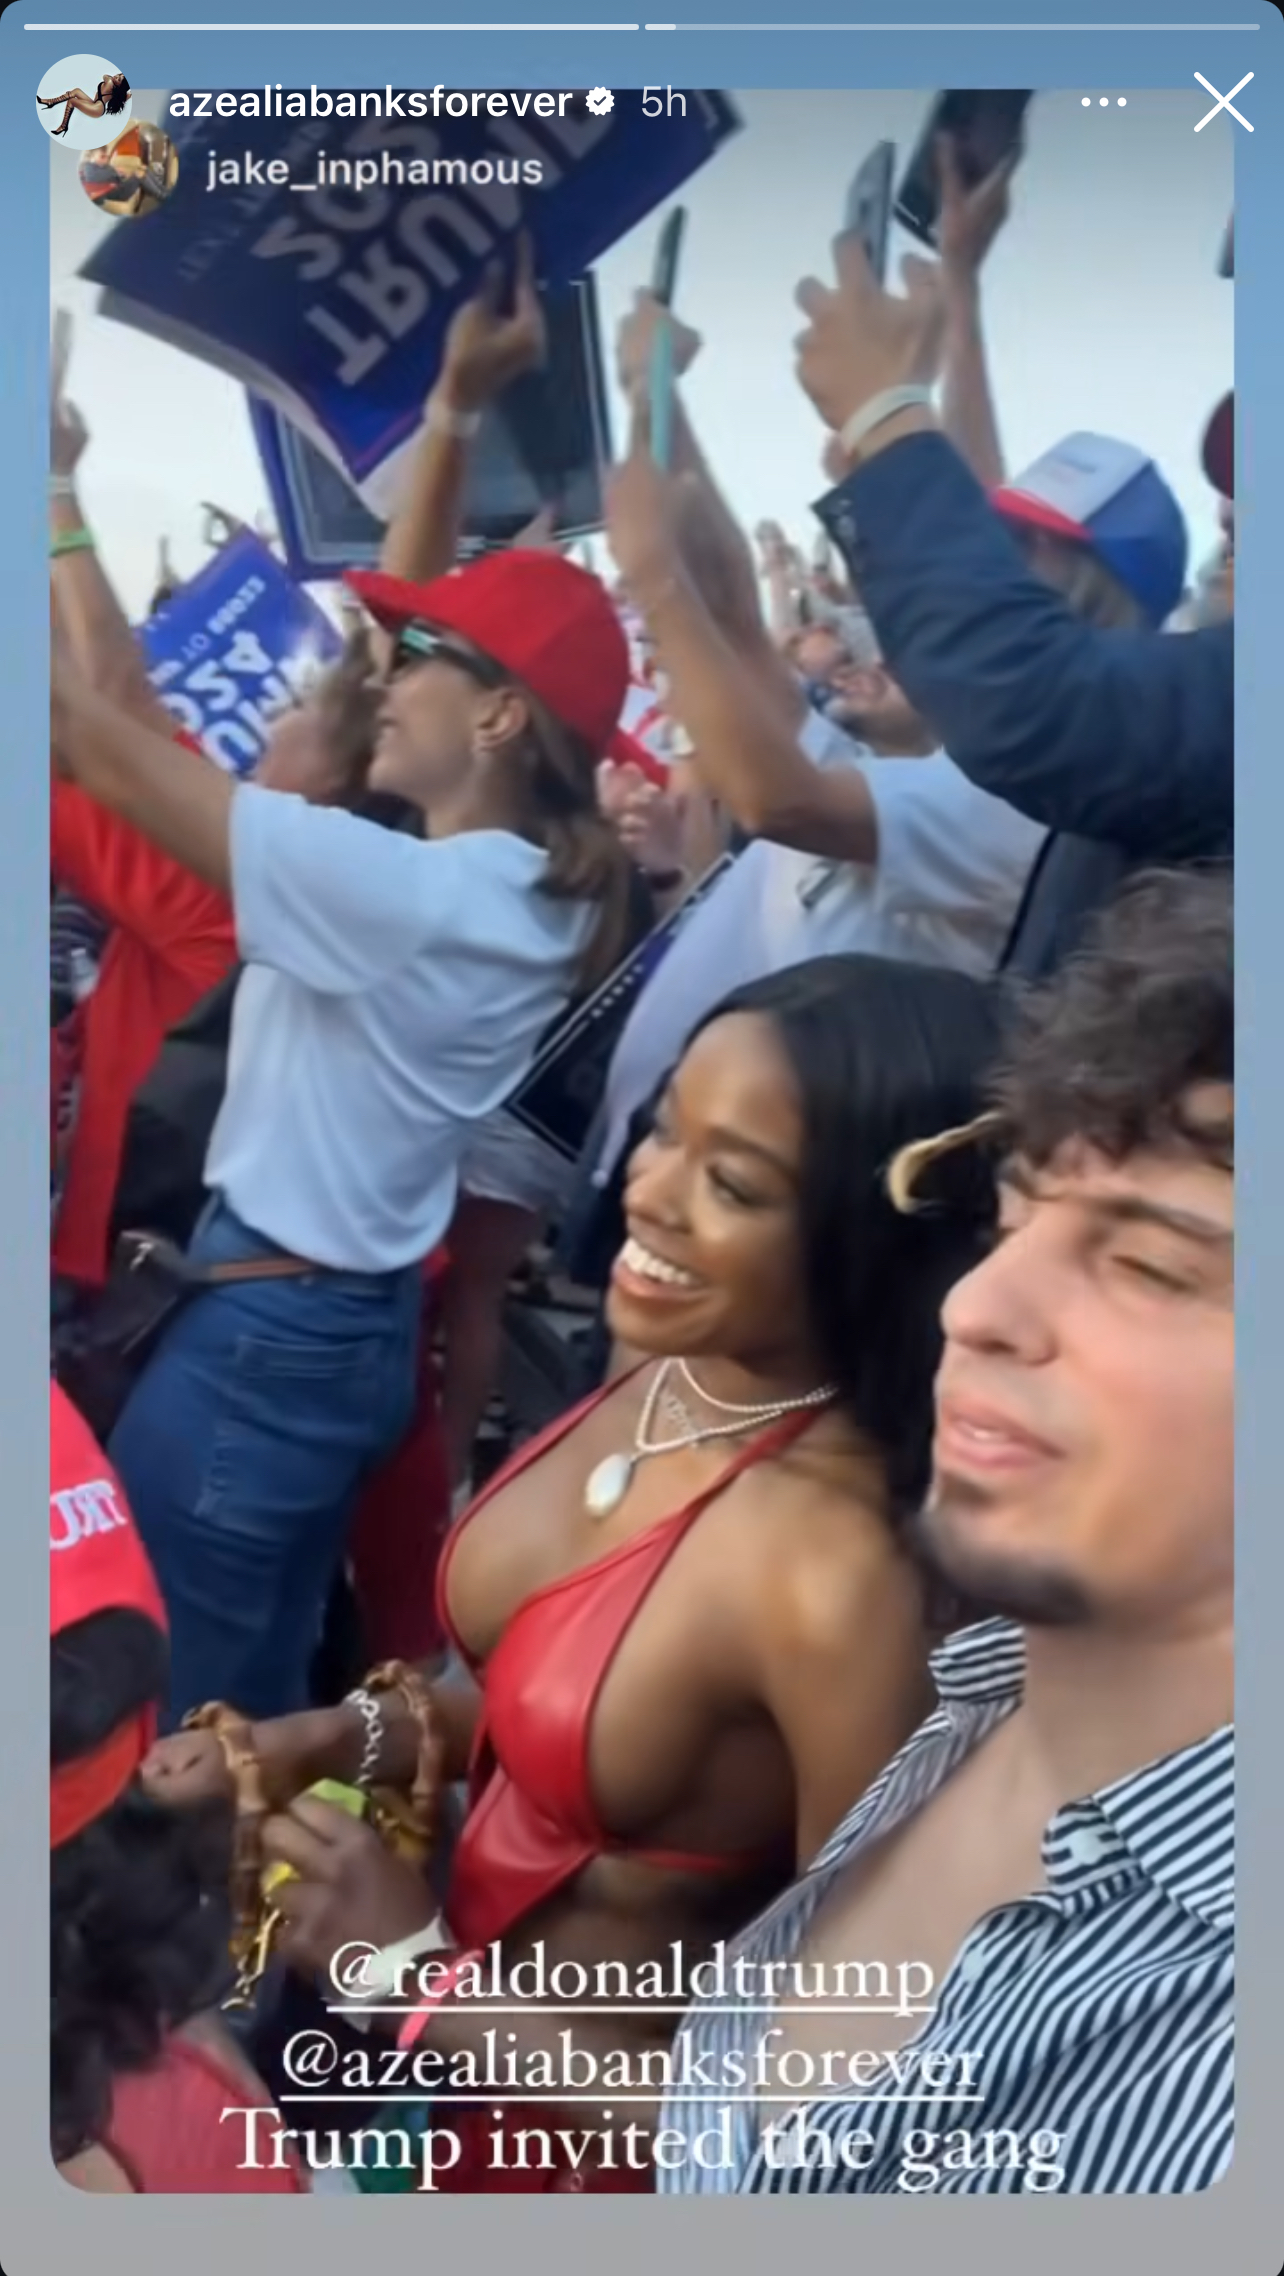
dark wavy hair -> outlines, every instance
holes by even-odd
[[[1217,1167],[1233,1166],[1234,1106],[1210,1113],[1201,1093],[1233,1086],[1235,1051],[1234,913],[1232,873],[1224,864],[1139,874],[1096,920],[1080,949],[1051,981],[1022,999],[993,1096],[1007,1146],[1039,1169],[1068,1141],[1083,1141],[1117,1163],[1140,1150],[1192,1152]]]
[[[105,111],[107,115],[114,116],[119,114],[129,100],[131,92],[130,84],[123,74],[115,74],[114,90],[110,97],[105,99]]]
[[[145,2069],[157,2059],[167,2034],[216,2001],[225,1979],[228,1822],[222,1810],[165,1812],[149,1800],[136,1781],[106,1814],[51,1854],[51,2142],[56,2163],[100,2139],[109,2126],[113,2079],[121,2072]],[[150,1619],[134,1611],[112,1609],[77,1623],[51,1640],[51,1764],[55,1768],[91,1752],[130,1716],[162,1697],[168,1681],[166,1641]]]
[[[977,1262],[991,1233],[996,1206],[992,1167],[983,1149],[961,1148],[934,1162],[912,1213],[897,1207],[888,1191],[887,1171],[904,1148],[972,1122],[986,1104],[985,1089],[999,1041],[998,999],[990,987],[955,972],[851,954],[805,963],[742,988],[713,1009],[694,1034],[733,1014],[754,1014],[770,1022],[792,1067],[804,1130],[799,1192],[804,1284],[820,1358],[851,1420],[885,1456],[893,1519],[901,1523],[916,1510],[929,1484],[934,1380],[941,1352],[940,1310],[949,1288]]]

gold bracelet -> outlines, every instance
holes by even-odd
[[[263,1866],[261,1836],[268,1809],[260,1764],[251,1741],[251,1723],[222,1702],[215,1702],[193,1711],[183,1718],[183,1729],[210,1730],[221,1748],[234,1788],[233,1842],[229,1889],[233,1920],[229,1951],[237,1970],[237,1983],[229,2005],[244,2005],[266,1964],[274,1915],[265,1922],[262,1883]]]
[[[364,1678],[362,1688],[376,1697],[393,1691],[400,1695],[418,1730],[418,1745],[415,1773],[408,1797],[382,1785],[372,1791],[372,1817],[378,1831],[396,1853],[414,1863],[424,1863],[431,1851],[445,1750],[429,1688],[414,1666],[395,1659],[381,1664]]]

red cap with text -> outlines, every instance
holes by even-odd
[[[83,1418],[57,1384],[50,1385],[50,1639],[98,1612],[120,1609],[137,1610],[165,1631],[167,1623],[160,1592],[119,1482]],[[124,1791],[154,1742],[157,1716],[150,1707],[133,1716],[91,1753],[54,1769],[51,1774],[51,1848],[67,1842],[110,1808]]]
[[[612,747],[630,680],[628,644],[605,588],[597,577],[552,552],[511,547],[457,568],[423,585],[375,572],[350,572],[345,581],[378,623],[392,634],[414,621],[463,638],[528,689],[554,717],[583,740],[596,757],[617,756]]]

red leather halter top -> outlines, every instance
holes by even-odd
[[[487,1947],[597,1857],[612,1853],[671,1870],[734,1874],[764,1858],[652,1850],[612,1836],[600,1823],[589,1782],[589,1742],[595,1704],[622,1640],[675,1550],[706,1509],[747,1469],[785,1449],[817,1420],[815,1408],[789,1415],[756,1437],[701,1496],[595,1561],[533,1592],[511,1617],[481,1676],[484,1697],[470,1762],[468,1814],[456,1846],[445,1910],[452,1937],[464,1949]],[[461,1531],[492,1498],[559,1443],[619,1385],[614,1383],[577,1407],[530,1443],[498,1473],[448,1537],[438,1569],[438,1618],[461,1656],[477,1669],[451,1623],[447,1601],[449,1565]]]

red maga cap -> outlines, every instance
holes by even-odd
[[[541,550],[509,548],[460,567],[423,585],[375,572],[350,572],[345,581],[378,623],[391,633],[414,621],[460,636],[531,691],[553,716],[584,740],[596,757],[608,756],[630,682],[628,643],[601,580],[561,556]]]
[[[167,1624],[161,1596],[117,1477],[79,1413],[56,1383],[50,1385],[50,1639],[96,1613],[111,1609],[136,1609],[165,1631]],[[93,1752],[51,1771],[51,1848],[67,1842],[110,1808],[127,1786],[154,1742],[156,1721],[153,1708],[133,1716]]]

